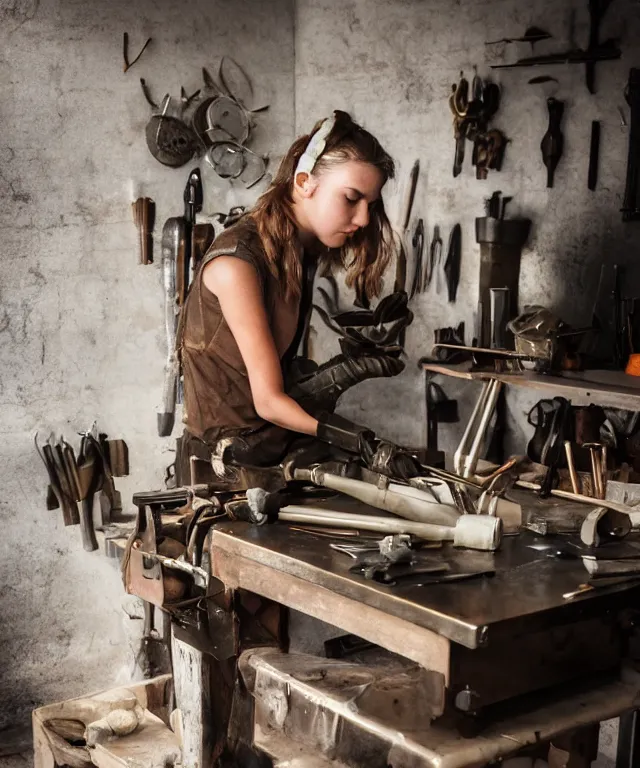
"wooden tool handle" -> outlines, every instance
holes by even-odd
[[[95,534],[93,522],[93,513],[92,509],[93,503],[93,493],[81,502],[80,525],[83,548],[89,552],[94,551],[98,549],[98,545]]]

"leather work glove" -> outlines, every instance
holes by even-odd
[[[418,461],[405,450],[388,441],[379,440],[373,431],[334,414],[324,412],[320,414],[317,434],[318,438],[345,451],[357,454],[370,470],[394,478],[408,479],[420,475],[422,470]]]
[[[396,376],[405,368],[404,362],[397,357],[385,355],[365,355],[355,358],[340,354],[298,379],[288,390],[288,394],[300,404],[304,409],[313,414],[324,411],[333,411],[341,395],[355,385],[367,379]]]

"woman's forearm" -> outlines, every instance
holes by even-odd
[[[285,393],[277,393],[254,402],[257,414],[265,420],[292,431],[315,436],[317,432],[318,421],[307,413],[298,403]]]

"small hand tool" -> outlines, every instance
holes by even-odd
[[[600,121],[592,121],[591,135],[590,152],[588,175],[588,189],[592,191],[596,189],[598,174],[599,151],[600,143]]]
[[[423,291],[427,289],[431,283],[433,277],[434,271],[440,267],[443,242],[440,236],[440,229],[438,225],[435,225],[432,239],[430,245],[428,258],[424,276],[424,280],[422,288]],[[439,290],[436,282],[436,290]]]
[[[581,493],[578,477],[575,466],[573,454],[572,446],[570,441],[564,441],[564,447],[573,493],[577,494]]]
[[[564,102],[558,100],[550,96],[547,100],[549,119],[548,129],[541,142],[541,150],[544,165],[547,167],[547,188],[552,188],[553,186],[555,171],[563,152],[563,148],[564,138],[561,129],[561,125],[564,109]]]
[[[455,303],[460,276],[461,262],[461,228],[460,224],[455,224],[450,235],[447,256],[444,266],[444,272],[446,277],[448,293],[448,299],[450,303]]]
[[[414,273],[409,298],[413,298],[418,293],[422,292],[423,288],[423,262],[424,240],[424,223],[421,217],[416,226],[412,239],[412,243],[414,259]]]
[[[404,202],[402,213],[402,222],[401,245],[397,256],[394,292],[406,291],[406,253],[404,249],[404,242],[409,225],[419,174],[419,162],[417,159],[412,168]]]
[[[134,223],[138,230],[138,260],[139,264],[147,265],[153,263],[152,242],[152,235],[155,213],[155,203],[151,198],[145,197],[139,197],[132,205]]]
[[[84,550],[90,552],[98,549],[98,544],[95,535],[93,516],[93,510],[94,496],[100,486],[100,465],[94,445],[91,438],[85,434],[82,438],[78,463],[78,469],[79,483],[82,487],[81,491],[82,495],[80,521],[81,535]]]
[[[602,469],[602,452],[603,444],[596,442],[583,443],[583,447],[589,450],[591,459],[594,496],[598,499],[605,499],[604,493]]]
[[[622,208],[623,222],[636,221],[640,219],[640,68],[632,68],[629,72],[629,78],[625,93],[625,97],[630,108],[627,169],[624,199]]]

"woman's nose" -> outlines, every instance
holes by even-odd
[[[364,227],[368,224],[369,220],[369,209],[366,200],[362,199],[359,202],[355,216],[352,223],[360,228]]]

